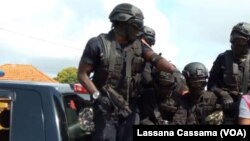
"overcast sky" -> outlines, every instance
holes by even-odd
[[[209,70],[218,54],[230,48],[229,38],[232,27],[240,21],[250,22],[250,5],[248,0],[152,0],[142,1],[140,0],[52,0],[7,0],[0,2],[0,65],[7,64],[31,64],[37,68],[50,76],[55,77],[59,71],[66,67],[77,67],[84,48],[88,39],[101,33],[106,33],[110,30],[111,26],[108,16],[115,5],[124,2],[128,2],[137,6],[143,11],[145,18],[145,25],[153,28],[156,32],[156,43],[153,48],[157,53],[162,52],[164,57],[171,61],[181,70],[188,63],[195,61],[201,62],[205,64]]]

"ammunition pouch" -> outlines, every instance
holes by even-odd
[[[238,64],[233,61],[233,52],[231,51],[226,51],[224,54],[225,64],[226,65],[222,67],[224,73],[223,76],[223,83],[227,85],[225,86],[232,87],[236,88],[238,83],[241,82],[238,80],[241,80],[238,75],[240,71],[239,72],[239,68]]]
[[[207,105],[205,106],[204,107],[204,111],[207,113],[211,113],[211,110],[212,112],[214,108],[213,105]]]
[[[145,62],[143,58],[141,57],[133,57],[132,62],[132,67],[131,68],[133,73],[140,73],[144,70],[145,64]]]

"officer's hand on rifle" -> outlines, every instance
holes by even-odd
[[[112,104],[110,100],[107,96],[101,96],[100,92],[101,93],[105,93],[105,91],[101,90],[101,92],[97,91],[95,92],[91,95],[94,103],[97,102],[99,105],[100,110],[102,110],[104,112],[112,112],[114,110],[114,106]]]
[[[221,90],[220,95],[222,99],[222,104],[224,109],[230,109],[231,108],[234,101],[233,100],[233,99],[228,92],[224,91],[222,91]]]
[[[181,94],[184,95],[189,92],[189,89],[186,83],[185,77],[177,70],[175,72],[174,70],[173,76],[174,74],[176,85],[176,91]]]

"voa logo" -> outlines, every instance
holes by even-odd
[[[221,129],[221,134],[223,134],[225,136],[244,136],[244,131],[241,129],[235,130],[237,129]]]

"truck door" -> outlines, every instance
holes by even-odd
[[[45,141],[44,124],[44,123],[40,93],[36,91],[23,89],[11,89],[13,90],[5,89],[0,89],[0,121],[1,125],[0,129],[1,131],[0,136],[0,141]]]

